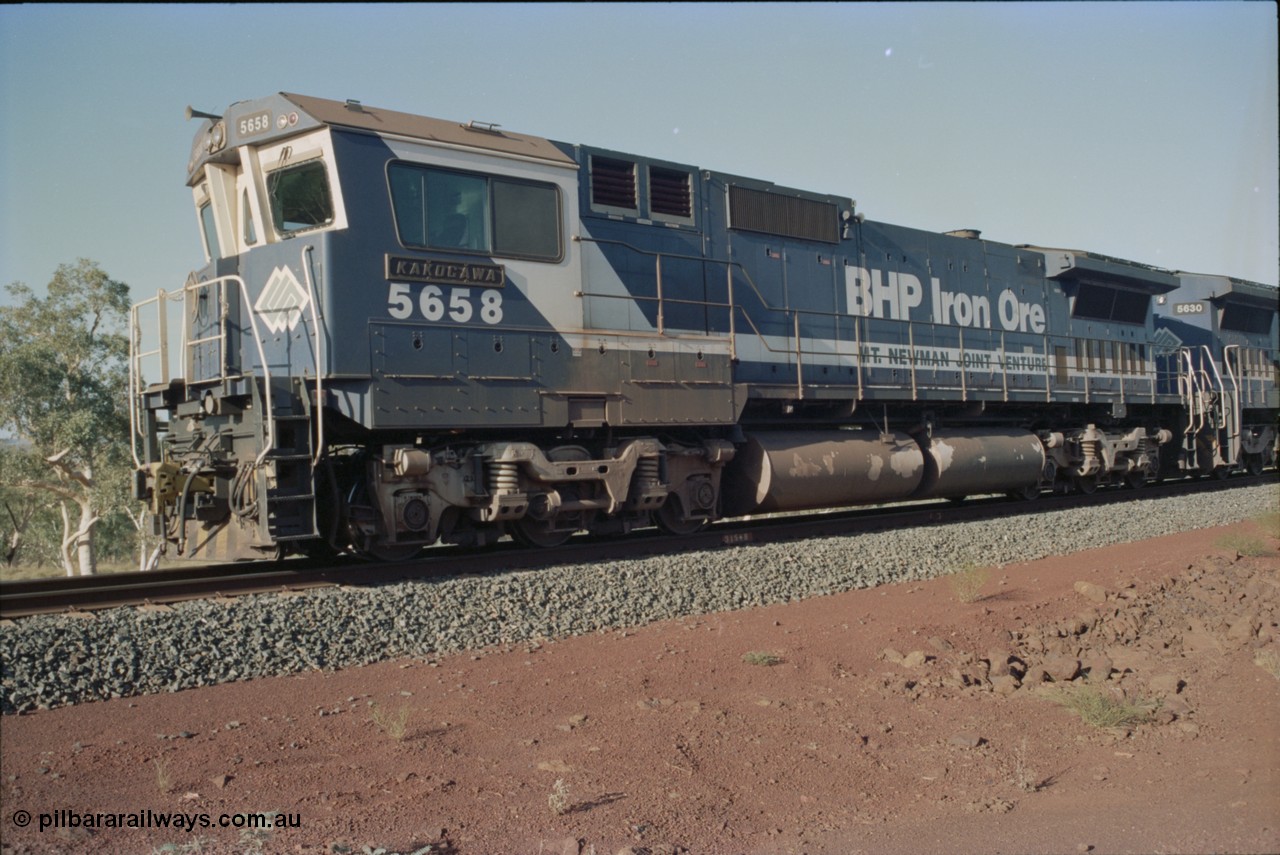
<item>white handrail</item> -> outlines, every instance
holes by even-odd
[[[167,317],[162,305],[166,299],[181,299],[183,305],[182,346],[182,370],[185,381],[188,367],[188,347],[214,341],[219,343],[218,364],[219,379],[225,379],[225,363],[227,307],[224,284],[233,283],[238,287],[250,325],[264,380],[267,436],[263,449],[255,461],[255,465],[260,464],[275,443],[275,435],[270,368],[266,358],[257,316],[243,279],[237,275],[227,275],[200,282],[189,281],[176,296],[159,289],[156,297],[140,302],[132,308],[135,321],[135,336],[131,336],[131,347],[134,356],[130,370],[131,422],[137,431],[136,408],[138,404],[140,363],[144,357],[160,354],[162,358],[162,377],[166,386],[169,382]],[[189,295],[201,288],[218,287],[219,317],[219,335],[191,341],[187,337],[186,305]],[[153,302],[159,306],[159,321],[160,341],[157,350],[143,352],[137,350],[133,339],[137,334],[137,310]],[[135,463],[140,464],[135,454]]]
[[[1240,424],[1242,415],[1240,397],[1240,388],[1229,355],[1232,350],[1237,351],[1237,361],[1240,345],[1226,345],[1223,349],[1223,361],[1234,390],[1232,405],[1232,413],[1234,433],[1228,435],[1229,439],[1239,438],[1240,434]]]
[[[170,380],[168,358],[168,333],[166,300],[181,299],[181,292],[172,295],[160,288],[154,297],[135,303],[130,310],[129,363],[128,385],[131,440],[130,445],[131,455],[137,468],[141,468],[141,462],[137,455],[136,440],[143,437],[139,412],[141,388],[141,368],[143,360],[155,356],[160,356],[161,385],[168,386]],[[140,311],[151,303],[156,305],[157,348],[145,351],[141,350],[141,330]]]
[[[317,308],[318,296],[311,273],[309,253],[313,250],[313,246],[307,244],[302,251],[302,265],[307,284],[310,300],[310,309],[315,346],[314,351],[316,403],[316,420],[317,438],[312,461],[313,466],[318,465],[324,446],[324,401],[322,379],[324,368],[322,363],[323,349],[323,335],[319,325]]]

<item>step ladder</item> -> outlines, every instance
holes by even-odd
[[[272,385],[271,395],[263,394],[264,382],[254,383],[254,406],[270,415],[262,420],[260,440],[263,453],[259,456],[257,470],[258,494],[262,499],[260,510],[260,524],[272,541],[278,543],[311,539],[319,536],[316,505],[312,424],[313,407],[304,378],[284,377],[265,380]]]
[[[1239,384],[1229,358],[1226,362],[1230,384],[1225,381],[1207,345],[1197,349],[1185,347],[1179,349],[1179,365],[1178,386],[1187,421],[1182,440],[1182,456],[1184,468],[1199,470],[1206,473],[1234,468],[1239,464],[1241,452],[1241,409]]]

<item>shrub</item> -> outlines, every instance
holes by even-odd
[[[988,568],[974,563],[970,562],[949,574],[947,578],[953,592],[959,601],[963,603],[974,603],[982,598],[981,592],[987,581],[989,574]]]
[[[1117,728],[1132,727],[1149,721],[1158,705],[1156,702],[1128,700],[1098,688],[1080,687],[1069,687],[1054,693],[1051,699],[1079,715],[1085,723],[1098,728]]]
[[[408,704],[404,704],[395,711],[386,710],[375,703],[371,705],[371,719],[375,725],[393,739],[397,741],[402,740],[407,730],[407,723],[410,712]]]

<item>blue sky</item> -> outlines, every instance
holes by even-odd
[[[1277,9],[1272,2],[1190,3],[389,5],[7,5],[0,10],[0,284],[21,281],[40,288],[59,264],[87,256],[132,287],[136,299],[178,286],[202,259],[184,168],[196,122],[184,122],[184,106],[220,113],[230,102],[288,91],[453,119],[499,122],[505,129],[655,156],[812,190],[852,195],[869,218],[941,231],[971,226],[991,240],[1078,248],[1169,267],[1277,283]]]

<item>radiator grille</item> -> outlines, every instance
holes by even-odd
[[[631,162],[592,156],[591,161],[591,180],[592,204],[632,210],[637,209],[636,196],[635,165]]]
[[[651,213],[687,218],[692,216],[690,177],[687,172],[651,167],[649,171],[649,188]]]
[[[809,200],[736,186],[729,186],[730,228],[802,239],[836,243],[839,239],[837,206],[831,203]]]

